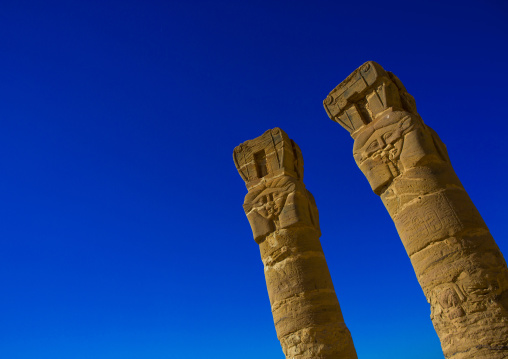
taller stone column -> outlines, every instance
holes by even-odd
[[[233,156],[237,168],[248,189],[243,206],[252,229],[254,240],[259,244],[273,317],[278,338],[287,359],[350,359],[357,358],[350,333],[345,324],[343,318],[319,239],[320,235],[318,213],[314,199],[303,183],[303,160],[300,149],[280,128],[266,131],[261,137],[247,141],[235,148]]]
[[[375,193],[380,196],[394,222],[431,309],[431,319],[438,335],[446,358],[461,359],[485,358],[494,359],[508,358],[508,271],[502,255],[483,220],[454,172],[445,147],[435,131],[426,125],[416,111],[415,101],[397,77],[374,62],[367,62],[355,71],[332,91],[323,102],[329,117],[350,132],[354,140],[353,155],[357,164],[366,177]]]

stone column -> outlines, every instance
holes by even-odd
[[[350,333],[344,322],[320,242],[320,233],[317,208],[312,194],[306,190],[303,180],[303,160],[300,149],[281,129],[277,128],[267,131],[256,139],[247,141],[235,148],[233,156],[238,171],[245,182],[248,190],[243,207],[252,229],[254,239],[259,245],[276,332],[286,358],[291,359],[350,359],[357,358]]]
[[[414,99],[406,90],[398,78],[374,62],[367,62],[355,71],[332,91],[323,102],[329,117],[350,132],[354,140],[353,155],[357,164],[366,177],[373,191],[380,196],[394,222],[431,309],[431,318],[446,357],[455,359],[508,358],[508,272],[505,261],[486,225],[454,172],[445,147],[435,131],[426,125],[417,113]]]

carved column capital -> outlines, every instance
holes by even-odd
[[[254,238],[257,243],[261,243],[269,234],[277,230],[293,227],[311,227],[319,232],[319,222],[317,208],[312,194],[306,190],[303,180],[303,158],[300,150],[296,143],[288,137],[279,127],[265,132],[262,136],[245,142],[235,148],[233,156],[238,172],[244,180],[249,191],[245,198],[243,207],[252,229]]]

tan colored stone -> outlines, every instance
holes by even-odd
[[[486,225],[458,179],[450,162],[445,146],[436,133],[425,124],[417,112],[413,97],[409,95],[398,78],[374,62],[367,62],[334,89],[323,102],[329,117],[350,132],[354,140],[353,155],[357,164],[366,177],[373,191],[380,196],[394,222],[400,237],[410,258],[418,280],[431,307],[431,318],[440,340],[446,358],[461,359],[495,359],[508,357],[508,272],[505,261]]]
[[[254,239],[259,245],[277,335],[287,359],[353,359],[357,357],[350,333],[345,324],[319,239],[320,235],[318,212],[314,199],[303,183],[303,160],[300,149],[281,129],[277,128],[265,132],[261,137],[247,141],[235,148],[233,155],[236,167],[246,183],[248,191],[243,206],[252,229]]]

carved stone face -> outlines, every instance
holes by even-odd
[[[397,158],[400,154],[402,138],[408,132],[414,128],[415,122],[411,115],[405,115],[401,112],[392,112],[384,116],[374,123],[370,129],[366,129],[363,133],[358,136],[354,146],[354,155],[356,160],[361,162],[370,157],[380,157],[381,159],[392,160]]]
[[[413,115],[407,112],[401,111],[390,111],[362,129],[356,138],[353,149],[353,154],[356,162],[368,180],[374,192],[378,194],[387,183],[400,174],[400,167],[399,160],[404,144],[404,136],[418,127],[419,123],[418,119]]]
[[[393,179],[406,170],[419,166],[424,166],[431,162],[449,162],[446,146],[440,140],[437,134],[429,127],[424,125],[420,117],[405,111],[399,111],[389,110],[374,121],[360,129],[358,134],[354,134],[355,142],[353,148],[353,154],[357,164],[366,177],[375,193],[379,195],[383,192]]]
[[[294,185],[292,184],[286,188],[266,188],[254,198],[250,202],[251,210],[254,210],[265,219],[274,221],[278,220],[278,216],[279,216],[286,201],[287,197],[290,192],[294,191]]]
[[[309,225],[319,229],[317,210],[312,195],[308,192],[300,181],[288,176],[283,176],[274,179],[252,190],[245,196],[244,209],[252,229],[255,241],[259,243],[269,234],[275,230],[289,227],[295,225]]]

